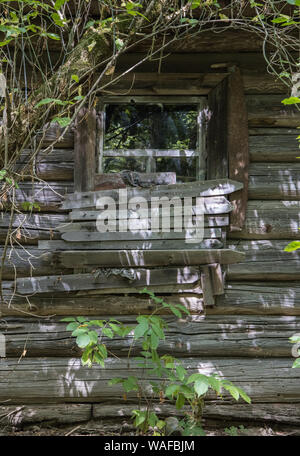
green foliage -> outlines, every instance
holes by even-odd
[[[19,186],[18,184],[13,177],[8,174],[7,170],[4,169],[0,170],[0,181],[3,181],[7,183],[5,184],[12,185],[16,188],[19,188]]]
[[[230,436],[239,436],[239,435],[244,433],[245,429],[246,428],[242,425],[238,426],[240,427],[232,426],[228,428],[225,428],[225,433]]]
[[[41,209],[41,208],[39,204],[35,202],[31,202],[26,201],[22,202],[22,206],[23,210],[28,211],[32,211],[33,209],[37,209],[39,212]]]
[[[162,402],[169,401],[175,403],[176,409],[180,410],[186,405],[189,410],[181,421],[176,424],[182,435],[205,435],[201,426],[202,411],[205,396],[210,389],[220,398],[222,390],[226,390],[236,400],[242,398],[245,402],[250,403],[250,399],[244,391],[226,379],[222,379],[215,375],[206,375],[199,373],[194,373],[190,375],[180,361],[170,355],[160,355],[157,350],[161,341],[165,339],[165,332],[168,328],[166,321],[156,314],[159,309],[168,308],[177,318],[182,318],[183,313],[189,314],[188,310],[182,305],[173,305],[166,303],[163,299],[158,297],[151,291],[146,288],[140,292],[148,295],[157,306],[154,312],[149,315],[141,315],[137,317],[135,326],[127,326],[115,319],[103,320],[89,320],[83,317],[69,317],[62,320],[68,323],[67,328],[76,339],[77,345],[83,350],[81,360],[84,366],[92,367],[93,363],[99,364],[103,367],[108,356],[108,352],[104,338],[112,339],[116,336],[121,337],[131,337],[129,356],[135,342],[139,343],[140,351],[139,356],[134,356],[133,363],[142,368],[142,372],[146,370],[158,380],[150,382],[154,399]],[[140,432],[145,433],[152,431],[153,435],[164,435],[168,430],[168,423],[158,418],[151,408],[134,410],[132,414],[135,426]],[[139,399],[147,396],[140,379],[132,374],[125,378],[114,378],[109,381],[109,385],[120,385],[124,391],[124,398],[131,392],[136,392]]]
[[[295,251],[296,250],[300,248],[300,241],[293,241],[289,243],[284,249],[284,251],[289,252]]]

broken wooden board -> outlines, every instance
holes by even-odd
[[[245,254],[234,250],[225,249],[207,250],[185,250],[181,251],[165,250],[147,250],[143,251],[139,250],[124,251],[71,251],[61,252],[57,254],[58,262],[65,267],[69,268],[88,265],[97,265],[97,267],[143,267],[166,266],[189,266],[212,263],[229,264],[245,260]]]
[[[68,209],[96,207],[98,199],[105,197],[113,198],[117,203],[121,191],[127,205],[127,198],[131,199],[136,196],[145,198],[147,200],[152,200],[150,198],[167,196],[169,198],[178,197],[182,198],[187,197],[214,197],[229,194],[242,188],[242,184],[228,179],[217,179],[219,180],[188,183],[184,183],[164,186],[164,185],[153,187],[149,189],[139,188],[131,188],[119,190],[116,189],[81,193],[74,193],[66,196],[66,199],[63,203],[62,208]]]
[[[126,278],[124,275],[124,270],[117,270],[114,274],[114,271],[97,269],[94,273],[80,274],[43,276],[41,277],[21,278],[16,280],[16,291],[21,294],[42,293],[65,291],[65,292],[81,290],[109,289],[114,288],[117,293],[118,288],[124,288],[127,286],[134,289],[138,288],[151,287],[158,285],[168,286],[169,285],[179,285],[194,284],[200,280],[200,273],[198,268],[188,267],[183,268],[168,268],[148,270],[147,269],[125,270]]]
[[[163,185],[176,184],[176,173],[172,172],[148,173],[128,172],[134,184],[133,186],[137,186],[146,187],[154,185]],[[126,186],[130,186],[130,184],[124,176],[120,173],[105,173],[101,174],[95,174],[95,191],[102,190],[120,188],[125,188]]]

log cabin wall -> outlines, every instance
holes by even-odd
[[[228,266],[224,295],[218,297],[217,305],[204,311],[201,293],[194,289],[185,294],[192,315],[185,322],[168,317],[171,332],[162,349],[181,358],[190,371],[202,367],[205,373],[217,371],[247,391],[253,401],[251,405],[229,401],[216,401],[212,395],[207,398],[204,417],[224,421],[278,423],[298,426],[300,422],[300,408],[299,369],[290,369],[293,361],[288,338],[300,330],[300,264],[298,252],[288,253],[283,251],[289,240],[300,239],[299,198],[300,166],[296,158],[299,154],[296,138],[300,117],[292,109],[283,107],[280,100],[286,96],[283,85],[272,79],[263,69],[261,56],[253,51],[234,54],[199,54],[189,71],[199,73],[212,64],[235,61],[241,69],[247,101],[250,155],[249,182],[249,198],[246,219],[243,230],[229,233],[228,247],[245,252],[247,258],[241,263]],[[121,289],[117,292],[110,290],[103,294],[71,293],[66,297],[58,294],[26,298],[14,296],[9,305],[2,303],[0,329],[5,334],[7,342],[7,358],[0,361],[0,415],[10,414],[3,422],[21,426],[35,422],[54,422],[61,424],[87,421],[91,419],[116,419],[117,415],[129,416],[133,405],[123,402],[118,386],[108,387],[106,382],[113,376],[126,376],[126,345],[117,340],[110,345],[121,358],[108,364],[106,369],[95,367],[88,369],[80,366],[80,352],[60,321],[63,316],[90,316],[117,315],[127,322],[133,321],[135,314],[151,312],[151,303],[135,294],[124,294]],[[8,255],[3,270],[5,297],[11,297],[15,276],[22,277],[67,274],[73,271],[58,264],[50,253],[45,253],[37,248],[38,241],[59,240],[60,234],[55,227],[68,220],[68,212],[59,208],[64,195],[73,192],[74,149],[74,132],[71,130],[50,154],[44,157],[42,153],[36,165],[37,174],[49,183],[49,187],[27,182],[22,184],[18,196],[21,201],[28,200],[30,196],[41,205],[41,212],[35,212],[29,217],[20,233],[25,249],[17,247]],[[186,67],[191,58],[187,54],[179,55],[173,54],[163,72],[181,72],[179,62]],[[8,227],[8,215],[3,213],[0,220],[0,234],[2,243]],[[179,297],[174,288],[174,294],[168,297],[171,302]],[[49,140],[57,133],[53,127],[48,134]],[[149,64],[143,70],[149,73]],[[133,54],[128,60],[136,58]]]

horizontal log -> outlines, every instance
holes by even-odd
[[[283,240],[254,240],[229,242],[227,247],[232,249],[236,248],[238,250],[246,253],[246,260],[235,265],[229,265],[228,268],[227,278],[230,280],[254,280],[258,281],[267,280],[282,280],[286,281],[299,280],[300,276],[300,268],[299,251],[291,252],[285,252],[284,249],[288,242]]]
[[[127,198],[132,198],[138,196],[149,200],[154,197],[161,197],[166,196],[170,198],[180,195],[180,197],[194,197],[198,196],[207,197],[214,197],[229,194],[242,188],[242,184],[238,182],[225,179],[218,179],[220,180],[188,183],[177,184],[165,186],[163,185],[157,186],[150,189],[127,189]],[[96,207],[97,199],[104,197],[110,197],[118,201],[119,195],[119,190],[113,190],[107,190],[92,192],[78,193],[67,195],[62,207],[65,209]]]
[[[292,346],[289,341],[289,337],[299,331],[300,325],[300,317],[250,316],[225,316],[221,317],[214,315],[202,316],[192,315],[179,320],[174,317],[165,316],[164,318],[169,327],[166,331],[166,339],[160,342],[159,349],[160,353],[172,354],[178,358],[194,357],[267,357],[271,358],[292,357]],[[19,358],[26,348],[26,357],[80,357],[83,351],[76,345],[76,341],[66,329],[66,323],[60,321],[59,316],[48,319],[6,317],[0,321],[0,332],[5,335],[6,345],[6,356]],[[106,337],[102,339],[110,352],[118,356],[127,356],[129,349],[133,356],[138,355],[142,344],[133,344],[133,335],[129,335],[126,339],[115,336],[112,340]],[[115,318],[127,325],[135,327],[137,323],[135,317],[116,316]],[[92,319],[110,318],[103,316],[91,316]]]
[[[205,239],[199,242],[187,244],[185,240],[176,239],[172,240],[167,239],[161,240],[153,240],[149,241],[147,240],[139,241],[135,240],[129,241],[121,241],[117,238],[111,241],[85,242],[72,242],[61,240],[39,241],[39,249],[44,250],[101,250],[101,251],[108,250],[152,250],[164,250],[168,249],[179,250],[184,250],[188,247],[190,249],[219,249],[223,247],[223,241],[215,238],[213,239]]]
[[[58,183],[54,182],[36,183],[22,182],[20,184],[20,188],[16,190],[16,200],[18,205],[22,207],[22,203],[27,202],[37,203],[42,211],[53,211],[57,212],[61,211],[61,203],[66,194],[73,192],[74,186],[72,182],[64,182]],[[34,211],[40,211],[37,208],[33,208]]]
[[[261,422],[265,424],[268,422],[285,424],[290,425],[292,424],[299,425],[300,421],[300,411],[297,404],[281,403],[272,403],[262,404],[256,403],[247,405],[240,403],[232,404],[222,401],[206,400],[204,405],[203,416],[204,419],[213,419],[222,420],[222,423],[232,420],[239,422]],[[137,409],[141,406],[137,404],[127,404],[122,403],[117,405],[113,404],[93,404],[93,417],[97,419],[114,418],[118,417],[123,419],[131,417],[133,409]],[[158,416],[182,416],[187,410],[186,406],[182,410],[178,410],[169,404],[153,404],[153,409]],[[248,435],[248,431],[249,427],[246,425],[245,435]]]
[[[252,136],[267,136],[272,135],[270,136],[292,135],[295,137],[299,135],[299,131],[297,128],[289,127],[278,127],[280,128],[272,127],[253,127],[249,128],[249,135]]]
[[[87,251],[68,251],[57,254],[58,260],[63,266],[69,268],[90,265],[97,265],[97,267],[143,267],[166,266],[174,265],[183,266],[205,264],[212,263],[229,264],[241,261],[245,258],[245,254],[240,254],[236,251],[226,249],[216,250],[186,250],[177,252],[170,250],[163,250],[159,251],[151,250],[142,251],[137,250],[129,251]]]
[[[254,163],[250,165],[249,174],[249,192],[248,194],[250,199],[274,199],[296,200],[300,199],[300,163],[285,163],[274,163],[270,164],[266,163]]]
[[[37,244],[38,240],[60,239],[60,234],[56,229],[57,226],[68,221],[68,216],[63,214],[42,214],[38,213],[34,214],[22,213],[24,214],[14,214],[11,235],[21,243],[32,244]],[[10,224],[10,216],[8,213],[0,212],[0,241],[4,241],[7,235],[7,231]]]
[[[44,252],[34,247],[20,247],[8,248],[2,272],[2,276],[3,280],[13,280],[17,277],[26,277],[50,274],[62,274],[70,271],[60,266],[59,267],[51,263],[52,258],[51,254]],[[0,257],[2,256],[3,248],[0,248]]]
[[[294,162],[299,163],[299,144],[297,140],[297,134],[270,134],[266,135],[249,136],[249,147],[250,161],[255,162],[266,162],[270,165],[270,162]],[[285,166],[282,166],[282,170],[284,170]]]
[[[92,404],[45,404],[41,405],[33,404],[34,405],[10,406],[0,406],[0,417],[2,425],[10,425],[16,427],[21,427],[28,425],[36,424],[40,423],[44,425],[50,424],[61,425],[85,422],[92,418]]]
[[[230,233],[229,237],[233,239],[300,239],[300,233],[299,229],[300,225],[300,201],[268,201],[254,200],[248,202],[245,225],[241,231],[237,233]]]
[[[300,316],[300,288],[297,282],[276,282],[227,282],[225,288],[225,293],[217,298],[217,307],[205,309],[207,314],[222,315],[228,314],[233,315],[275,315]]]
[[[50,401],[59,403],[66,402],[101,402],[113,398],[118,403],[122,398],[123,392],[119,385],[108,386],[108,382],[111,378],[118,377],[127,378],[129,372],[139,378],[145,378],[144,382],[151,378],[149,373],[145,373],[144,369],[127,360],[109,359],[104,369],[97,365],[90,369],[82,366],[80,359],[72,358],[23,358],[19,364],[17,359],[7,358],[0,363],[0,400],[10,400],[10,405],[17,403],[46,403]],[[253,403],[300,402],[299,386],[300,374],[299,369],[291,369],[292,358],[261,359],[228,358],[196,359],[182,359],[183,365],[187,368],[188,374],[199,372],[208,375],[215,373],[233,382],[245,390],[251,398]],[[215,399],[215,395],[209,392],[208,399]],[[129,398],[136,397],[135,393],[128,393]],[[146,386],[146,390],[149,394],[152,388]],[[228,398],[228,394],[224,393],[224,398]],[[132,366],[132,370],[128,369]]]
[[[74,162],[74,149],[54,149],[50,148],[50,150],[41,149],[39,153],[34,157],[34,162],[31,157],[33,151],[29,149],[24,149],[16,165],[16,171],[23,169],[24,163],[28,163],[31,159],[31,170],[33,169],[36,176],[42,180],[51,181],[69,181],[73,180]],[[25,180],[31,179],[29,172]]]
[[[13,288],[13,282],[10,289],[3,290],[4,298],[0,305],[1,317],[12,316],[51,316],[55,315],[60,316],[91,316],[96,314],[101,315],[131,315],[148,314],[154,311],[163,315],[172,313],[168,308],[157,308],[153,301],[147,295],[133,294],[129,295],[97,294],[85,291],[81,292],[55,293],[54,295],[24,296],[14,293]],[[203,302],[200,289],[198,294],[193,294],[193,289],[189,292],[166,295],[157,294],[157,298],[163,298],[165,302],[172,304],[181,304],[192,314],[201,314],[203,311]]]
[[[272,126],[277,127],[298,127],[300,122],[300,113],[294,105],[283,105],[282,103],[283,95],[247,95],[246,98],[247,107],[248,111],[249,127],[258,127],[256,126],[268,127]]]
[[[199,281],[200,274],[198,268],[169,268],[148,270],[146,269],[138,269],[134,271],[133,275],[131,274],[125,277],[120,271],[115,273],[105,273],[105,269],[101,274],[101,269],[97,270],[93,273],[83,274],[77,274],[57,276],[53,275],[40,277],[24,278],[17,279],[16,284],[17,292],[21,294],[44,293],[53,292],[101,289],[109,289],[113,288],[117,291],[120,288],[130,287],[132,289],[148,287],[159,285],[179,285],[194,284]]]
[[[92,232],[86,231],[71,231],[63,232],[61,236],[63,240],[73,242],[80,242],[117,241],[115,242],[124,241],[132,241],[177,240],[185,240],[188,248],[188,243],[200,243],[203,238],[219,238],[222,236],[222,232],[220,228],[204,229],[203,232],[200,228],[198,233],[196,229],[185,229],[180,232],[174,231],[165,232],[159,231],[157,232],[149,230],[118,232],[120,231],[102,233],[97,231]]]
[[[62,148],[74,148],[74,134],[73,127],[68,128],[65,134],[61,137],[64,128],[61,128],[57,123],[52,123],[49,125],[44,127],[43,131],[37,134],[37,140],[42,142],[43,147],[49,146],[49,145]]]

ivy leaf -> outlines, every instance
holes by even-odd
[[[71,123],[71,119],[68,117],[54,117],[52,120],[52,122],[57,122],[61,127],[65,127],[67,126]]]

